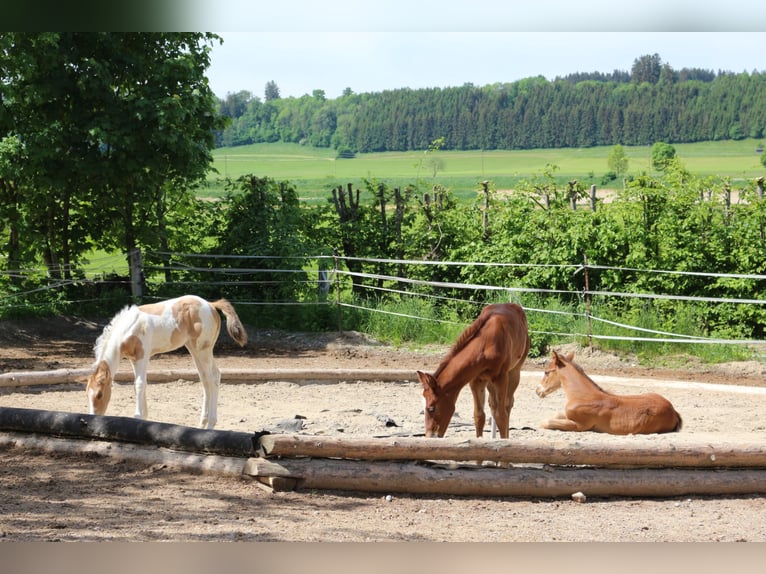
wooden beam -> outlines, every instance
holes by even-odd
[[[195,473],[210,473],[234,476],[249,476],[274,490],[333,490],[388,493],[481,496],[569,497],[576,492],[582,492],[588,497],[634,496],[639,497],[698,495],[729,495],[766,494],[766,469],[723,469],[719,470],[659,469],[527,468],[448,467],[412,462],[361,461],[301,458],[272,461],[182,452],[142,445],[0,432],[0,445],[49,452],[71,454],[94,453],[101,456],[140,462],[148,465],[161,464]]]
[[[489,439],[413,438],[408,437],[364,439],[278,434],[263,435],[258,438],[257,451],[265,457],[307,457],[373,460],[417,460],[492,461],[516,464],[526,463],[612,467],[694,467],[715,468],[738,467],[766,467],[766,445],[761,441],[745,443],[717,443],[679,440],[674,435],[650,436],[603,436],[592,433],[562,433],[560,438]]]
[[[766,493],[766,469],[725,469],[721,470],[657,469],[533,468],[517,467],[506,469],[475,467],[444,468],[412,462],[357,461],[325,459],[291,458],[278,461],[279,474],[297,478],[297,488],[306,489],[391,493],[476,496],[512,496],[567,497],[579,491],[589,497],[638,496],[644,497],[694,495],[737,495]],[[260,477],[267,476],[270,471],[267,467],[249,466],[244,472],[256,471]]]
[[[304,381],[308,382],[319,381],[350,381],[367,380],[393,382],[416,381],[416,374],[414,370],[406,369],[298,369],[277,368],[273,369],[221,369],[221,381],[239,382],[262,381]],[[0,374],[0,387],[15,387],[41,385],[84,382],[92,369],[58,369],[50,371],[29,371],[4,373]],[[200,377],[195,369],[166,369],[159,371],[150,371],[147,376],[149,382],[170,382],[180,380],[198,381]],[[132,382],[134,377],[131,371],[120,370],[115,374],[114,379],[119,382]]]
[[[0,445],[50,453],[74,455],[83,454],[94,454],[104,457],[134,461],[150,465],[159,464],[192,472],[236,476],[242,476],[247,459],[240,457],[234,457],[176,451],[144,445],[94,440],[87,440],[36,435],[32,435],[24,433],[0,432]]]

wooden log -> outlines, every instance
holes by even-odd
[[[380,439],[362,439],[271,434],[258,437],[257,452],[265,457],[311,457],[371,460],[412,460],[491,461],[519,464],[526,463],[612,467],[694,467],[715,468],[738,467],[766,467],[766,446],[761,441],[741,444],[680,441],[666,434],[661,437],[628,436],[624,437],[603,437],[590,433],[586,436],[572,433],[557,439],[544,438],[506,439],[437,439],[404,437]]]
[[[638,469],[548,468],[540,469],[517,467],[508,469],[488,468],[448,468],[411,462],[359,461],[324,459],[283,459],[278,462],[213,455],[201,455],[139,445],[0,432],[0,445],[67,454],[89,453],[150,464],[160,464],[195,472],[219,473],[234,476],[249,476],[277,490],[304,489],[439,495],[568,497],[575,492],[582,492],[589,497],[625,496],[738,495],[766,493],[766,469]]]
[[[242,476],[247,458],[182,452],[142,445],[105,441],[76,439],[8,432],[0,432],[0,445],[50,453],[75,455],[80,454],[95,454],[99,456],[139,462],[149,465],[164,465],[193,472],[234,476]]]
[[[610,497],[614,496],[641,497],[696,495],[738,495],[766,493],[766,469],[744,469],[697,470],[689,469],[629,469],[551,468],[541,469],[517,467],[507,469],[487,468],[440,468],[412,462],[357,461],[301,458],[279,460],[280,473],[299,478],[297,485],[302,489],[418,494],[476,496],[509,496],[568,497],[579,491],[590,497]]]
[[[293,369],[277,368],[273,369],[221,369],[221,380],[231,382],[272,381],[329,381],[333,382],[367,380],[392,382],[396,381],[400,382],[417,380],[415,370],[405,369]],[[83,382],[92,371],[89,369],[59,369],[50,371],[11,372],[0,374],[0,387],[14,387]],[[170,382],[180,380],[198,381],[200,377],[195,369],[166,369],[161,371],[150,371],[147,376],[148,382]],[[131,371],[120,370],[113,376],[116,382],[133,382],[134,376]]]
[[[258,436],[253,433],[203,429],[126,417],[91,415],[32,409],[0,407],[0,431],[11,431],[80,438],[108,440],[151,445],[195,452],[237,456],[252,456],[254,452],[254,439]]]
[[[91,371],[90,369],[55,369],[57,370],[45,371],[9,372],[0,374],[0,387],[16,387],[67,383],[84,382],[86,378]]]

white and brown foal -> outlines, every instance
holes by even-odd
[[[247,342],[247,334],[233,306],[224,298],[212,303],[193,295],[186,295],[174,299],[138,306],[129,306],[120,311],[107,326],[96,342],[94,371],[87,379],[86,390],[91,414],[103,415],[106,411],[111,395],[112,380],[123,357],[128,358],[133,368],[136,397],[135,417],[145,419],[148,413],[146,397],[147,371],[150,358],[154,355],[171,351],[184,345],[192,356],[203,387],[203,397],[200,427],[212,429],[217,421],[217,404],[220,379],[220,372],[214,360],[213,349],[219,334],[221,323],[219,311],[225,315],[227,330],[232,339],[243,347]]]

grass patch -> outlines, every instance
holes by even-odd
[[[223,194],[222,177],[235,178],[247,174],[289,181],[295,185],[302,200],[308,203],[326,201],[332,188],[349,183],[362,190],[366,179],[377,179],[392,187],[419,183],[426,189],[435,182],[449,187],[457,197],[466,200],[475,197],[480,181],[491,180],[497,189],[512,189],[522,180],[541,174],[549,164],[558,166],[559,184],[564,188],[568,180],[575,179],[584,185],[599,185],[601,179],[608,171],[608,156],[613,146],[528,150],[498,150],[442,151],[426,154],[422,151],[357,154],[354,158],[337,159],[335,150],[327,148],[314,148],[297,144],[275,143],[222,148],[213,151],[215,173],[211,172],[199,194],[204,197],[218,197]],[[673,144],[682,163],[695,175],[728,177],[734,180],[754,178],[764,173],[756,150],[761,140],[744,139],[684,144]],[[651,146],[622,146],[629,160],[629,174],[651,173]],[[440,167],[434,176],[430,159],[438,159]]]

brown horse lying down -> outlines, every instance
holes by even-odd
[[[461,334],[452,349],[442,361],[433,375],[417,371],[422,386],[425,405],[425,433],[427,437],[443,437],[455,410],[456,402],[461,389],[469,383],[474,401],[474,421],[477,437],[482,437],[485,421],[484,407],[487,389],[489,389],[489,404],[501,437],[508,438],[510,412],[514,402],[513,395],[519,383],[521,370],[530,346],[526,316],[521,306],[511,303],[490,305],[484,308],[477,319]]]
[[[678,431],[682,428],[682,419],[668,400],[655,393],[618,396],[605,391],[586,375],[580,366],[573,362],[573,352],[565,356],[553,351],[551,360],[546,365],[543,378],[536,390],[537,395],[543,398],[560,387],[563,387],[567,400],[564,412],[542,423],[543,428],[566,431],[594,431],[619,435],[663,433]]]

